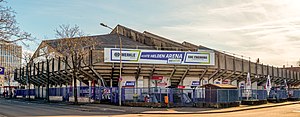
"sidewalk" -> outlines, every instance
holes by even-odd
[[[296,104],[300,104],[300,101],[293,101],[295,102],[291,102],[275,103],[270,103],[261,105],[253,106],[242,105],[238,107],[225,108],[221,109],[216,109],[208,108],[210,109],[204,108],[173,108],[169,109],[166,111],[150,111],[140,112],[143,114],[177,114],[206,114],[221,113],[236,112],[240,111],[251,110],[265,108],[269,108],[273,107],[289,105]]]
[[[67,103],[49,103],[41,100],[37,100],[35,101],[28,101],[25,103],[30,103],[43,104],[51,106],[55,106],[60,108],[64,108],[76,110],[94,112],[104,111],[108,111],[117,113],[130,114],[206,114],[221,113],[236,112],[241,111],[258,109],[263,108],[267,108],[280,106],[296,104],[300,104],[300,101],[296,101],[279,103],[270,103],[256,106],[252,106],[242,105],[238,107],[224,108],[220,109],[214,108],[201,108],[191,107],[171,108],[160,108],[140,107],[136,107],[120,106],[104,104],[91,104],[75,105]],[[19,100],[14,100],[17,101]]]

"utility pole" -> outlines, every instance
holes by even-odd
[[[122,83],[121,85],[122,81],[122,66],[123,68],[122,63],[122,40],[119,34],[119,32],[118,25],[116,29],[116,30],[118,38],[119,38],[120,49],[118,50],[120,50],[119,55],[120,53],[119,57],[120,55],[120,64],[119,75],[118,84],[119,96],[118,94],[119,98],[119,106],[123,105],[122,104]],[[107,28],[111,30],[112,30],[114,29],[109,26],[103,23],[100,23],[100,25]]]

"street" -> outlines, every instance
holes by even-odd
[[[87,115],[107,115],[122,114],[122,110],[104,109],[98,109],[94,111],[90,109],[89,110],[85,109],[80,106],[76,105],[68,105],[62,104],[64,105],[56,104],[49,104],[37,103],[33,103],[26,101],[22,101],[10,100],[0,99],[0,116],[10,116],[8,117],[15,116],[62,116]]]
[[[123,107],[120,109],[114,109],[115,106],[110,106],[98,108],[94,107],[75,105],[70,105],[55,103],[56,104],[42,103],[34,103],[26,101],[14,100],[10,100],[0,99],[0,117],[5,116],[10,116],[8,117],[15,116],[74,116],[108,116],[121,117],[144,116],[157,117],[155,116],[163,117],[174,116],[176,117],[189,116],[214,117],[240,117],[245,116],[252,117],[256,116],[265,117],[300,117],[300,104],[296,104],[284,106],[275,107],[260,109],[251,110],[236,112],[223,113],[207,114],[131,114],[125,111],[125,108],[132,108],[130,107]]]

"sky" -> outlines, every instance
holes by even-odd
[[[30,33],[37,38],[36,42],[29,42],[31,47],[25,47],[24,50],[29,51],[34,51],[43,39],[51,39],[55,38],[54,30],[62,24],[78,25],[86,34],[91,35],[108,34],[110,30],[100,26],[99,23],[102,22],[112,27],[120,24],[141,32],[146,31],[171,39],[178,42],[188,41],[197,45],[201,45],[227,53],[235,55],[255,61],[258,57],[262,63],[277,66],[288,65],[292,65],[296,66],[296,61],[300,60],[299,54],[300,50],[300,0],[7,0],[6,4],[16,11],[16,18],[21,29]]]

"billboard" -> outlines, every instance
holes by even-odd
[[[4,75],[5,68],[4,67],[0,67],[0,75]]]
[[[152,80],[162,80],[163,78],[163,76],[152,76]]]
[[[199,86],[200,85],[200,81],[192,81],[191,86]]]
[[[173,64],[194,65],[215,65],[215,56],[214,52],[210,51],[187,52],[181,51],[171,51],[155,50],[151,50],[131,49],[122,49],[122,58],[121,58],[123,63],[134,63],[163,64]],[[120,62],[120,49],[118,48],[105,48],[104,51],[104,62],[114,62],[116,63]]]
[[[126,81],[125,84],[126,87],[134,87],[135,85],[135,81]]]

